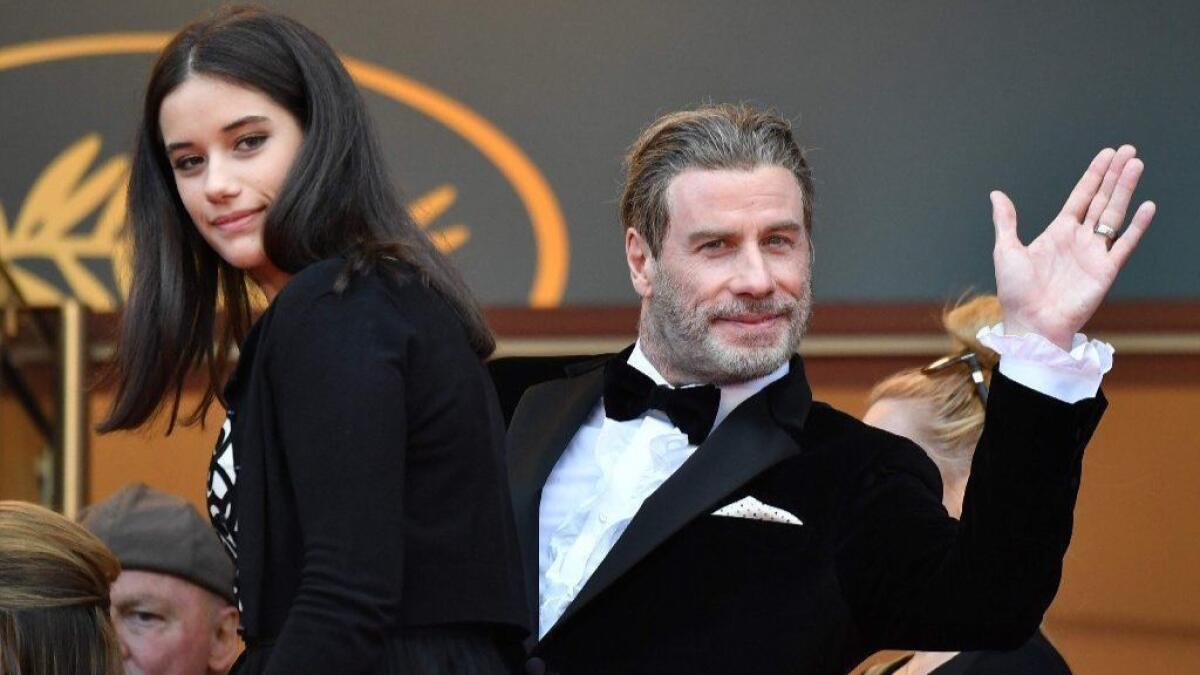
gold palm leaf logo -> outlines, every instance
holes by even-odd
[[[113,311],[127,288],[129,257],[127,241],[121,234],[126,215],[126,191],[130,160],[124,155],[114,156],[91,170],[100,153],[102,144],[99,134],[89,133],[70,145],[49,164],[36,179],[10,228],[4,205],[0,202],[0,258],[8,264],[20,289],[32,306],[54,306],[70,295],[95,311]],[[470,238],[470,229],[460,223],[430,230],[439,218],[449,211],[457,199],[457,190],[452,184],[443,184],[414,200],[409,207],[418,226],[428,234],[438,249],[448,254],[463,246]],[[34,273],[25,263],[36,260],[50,261],[66,283],[66,289]],[[87,260],[107,261],[112,267],[118,288],[113,288],[102,280],[85,264]],[[91,229],[86,227],[94,213]]]
[[[457,198],[457,190],[451,184],[444,184],[437,187],[413,201],[408,206],[417,225],[423,230],[427,232],[435,245],[440,251],[447,254],[456,250],[466,243],[470,237],[470,230],[461,223],[452,224],[433,231],[427,229],[453,205]]]
[[[121,156],[111,158],[89,175],[88,171],[99,154],[102,143],[98,134],[88,134],[71,145],[49,164],[34,183],[10,229],[3,203],[0,206],[0,257],[10,264],[15,281],[29,302],[36,306],[54,305],[62,300],[65,290],[88,306],[98,310],[112,310],[117,303],[114,293],[85,266],[84,259],[113,259],[116,240],[125,216],[125,189],[128,172],[128,158]],[[54,263],[70,289],[62,289],[22,267],[20,262],[42,258]],[[90,232],[80,232],[80,224],[99,209],[99,214]]]

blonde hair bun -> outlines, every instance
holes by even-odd
[[[954,306],[943,312],[942,322],[946,331],[954,343],[956,353],[964,350],[974,352],[983,368],[990,370],[998,363],[998,355],[993,351],[983,346],[975,336],[983,328],[1001,322],[1003,317],[1001,306],[997,296],[988,294],[968,299],[962,299]]]
[[[958,472],[967,470],[976,443],[982,431],[985,410],[967,365],[959,364],[927,373],[921,368],[910,368],[894,374],[875,385],[869,396],[869,405],[886,398],[923,401],[931,405],[932,417],[919,422],[939,447],[929,451],[944,470],[956,463]],[[985,382],[990,383],[992,370],[1000,360],[996,353],[982,346],[975,336],[981,328],[992,325],[1002,320],[1002,312],[997,296],[982,295],[963,300],[943,313],[943,325],[954,343],[950,356],[960,355],[964,350],[974,352],[982,368]]]

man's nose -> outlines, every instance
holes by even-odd
[[[755,248],[749,248],[742,253],[737,262],[737,268],[730,287],[731,292],[741,295],[749,295],[755,297],[761,297],[769,294],[774,290],[775,282],[766,260],[760,251]]]

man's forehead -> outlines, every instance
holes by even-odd
[[[710,239],[736,237],[742,234],[749,234],[757,237],[778,234],[798,234],[804,229],[797,220],[787,219],[778,221],[765,221],[753,223],[733,223],[724,225],[715,223],[700,223],[679,234],[687,240],[693,242]],[[738,225],[752,225],[752,228],[740,227]]]
[[[672,179],[665,194],[671,226],[681,225],[684,232],[676,232],[685,236],[698,229],[718,229],[724,226],[754,225],[760,228],[802,226],[804,215],[804,195],[799,183],[788,169],[778,166],[763,166],[752,169],[687,169]]]
[[[200,587],[172,575],[143,570],[134,570],[126,569],[121,572],[111,588],[113,602],[119,604],[126,602],[165,602],[184,601],[189,602],[199,600],[205,591]]]

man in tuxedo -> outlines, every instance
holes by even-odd
[[[619,354],[566,366],[564,376],[527,389],[510,425],[510,479],[538,640],[525,667],[528,673],[842,673],[880,647],[936,650],[1016,647],[1034,631],[1056,591],[1069,538],[1083,450],[1105,406],[1098,382],[1111,363],[1111,348],[1075,334],[1092,314],[1153,217],[1153,204],[1143,204],[1117,238],[1142,167],[1131,146],[1099,152],[1047,231],[1026,248],[1017,238],[1015,208],[1003,193],[992,193],[997,285],[1006,320],[981,338],[1003,356],[991,388],[986,427],[977,452],[960,522],[945,514],[937,470],[916,446],[812,400],[798,349],[810,312],[812,176],[786,119],[743,106],[708,106],[665,115],[644,131],[627,156],[628,175],[620,207],[630,277],[642,303],[637,342]]]

